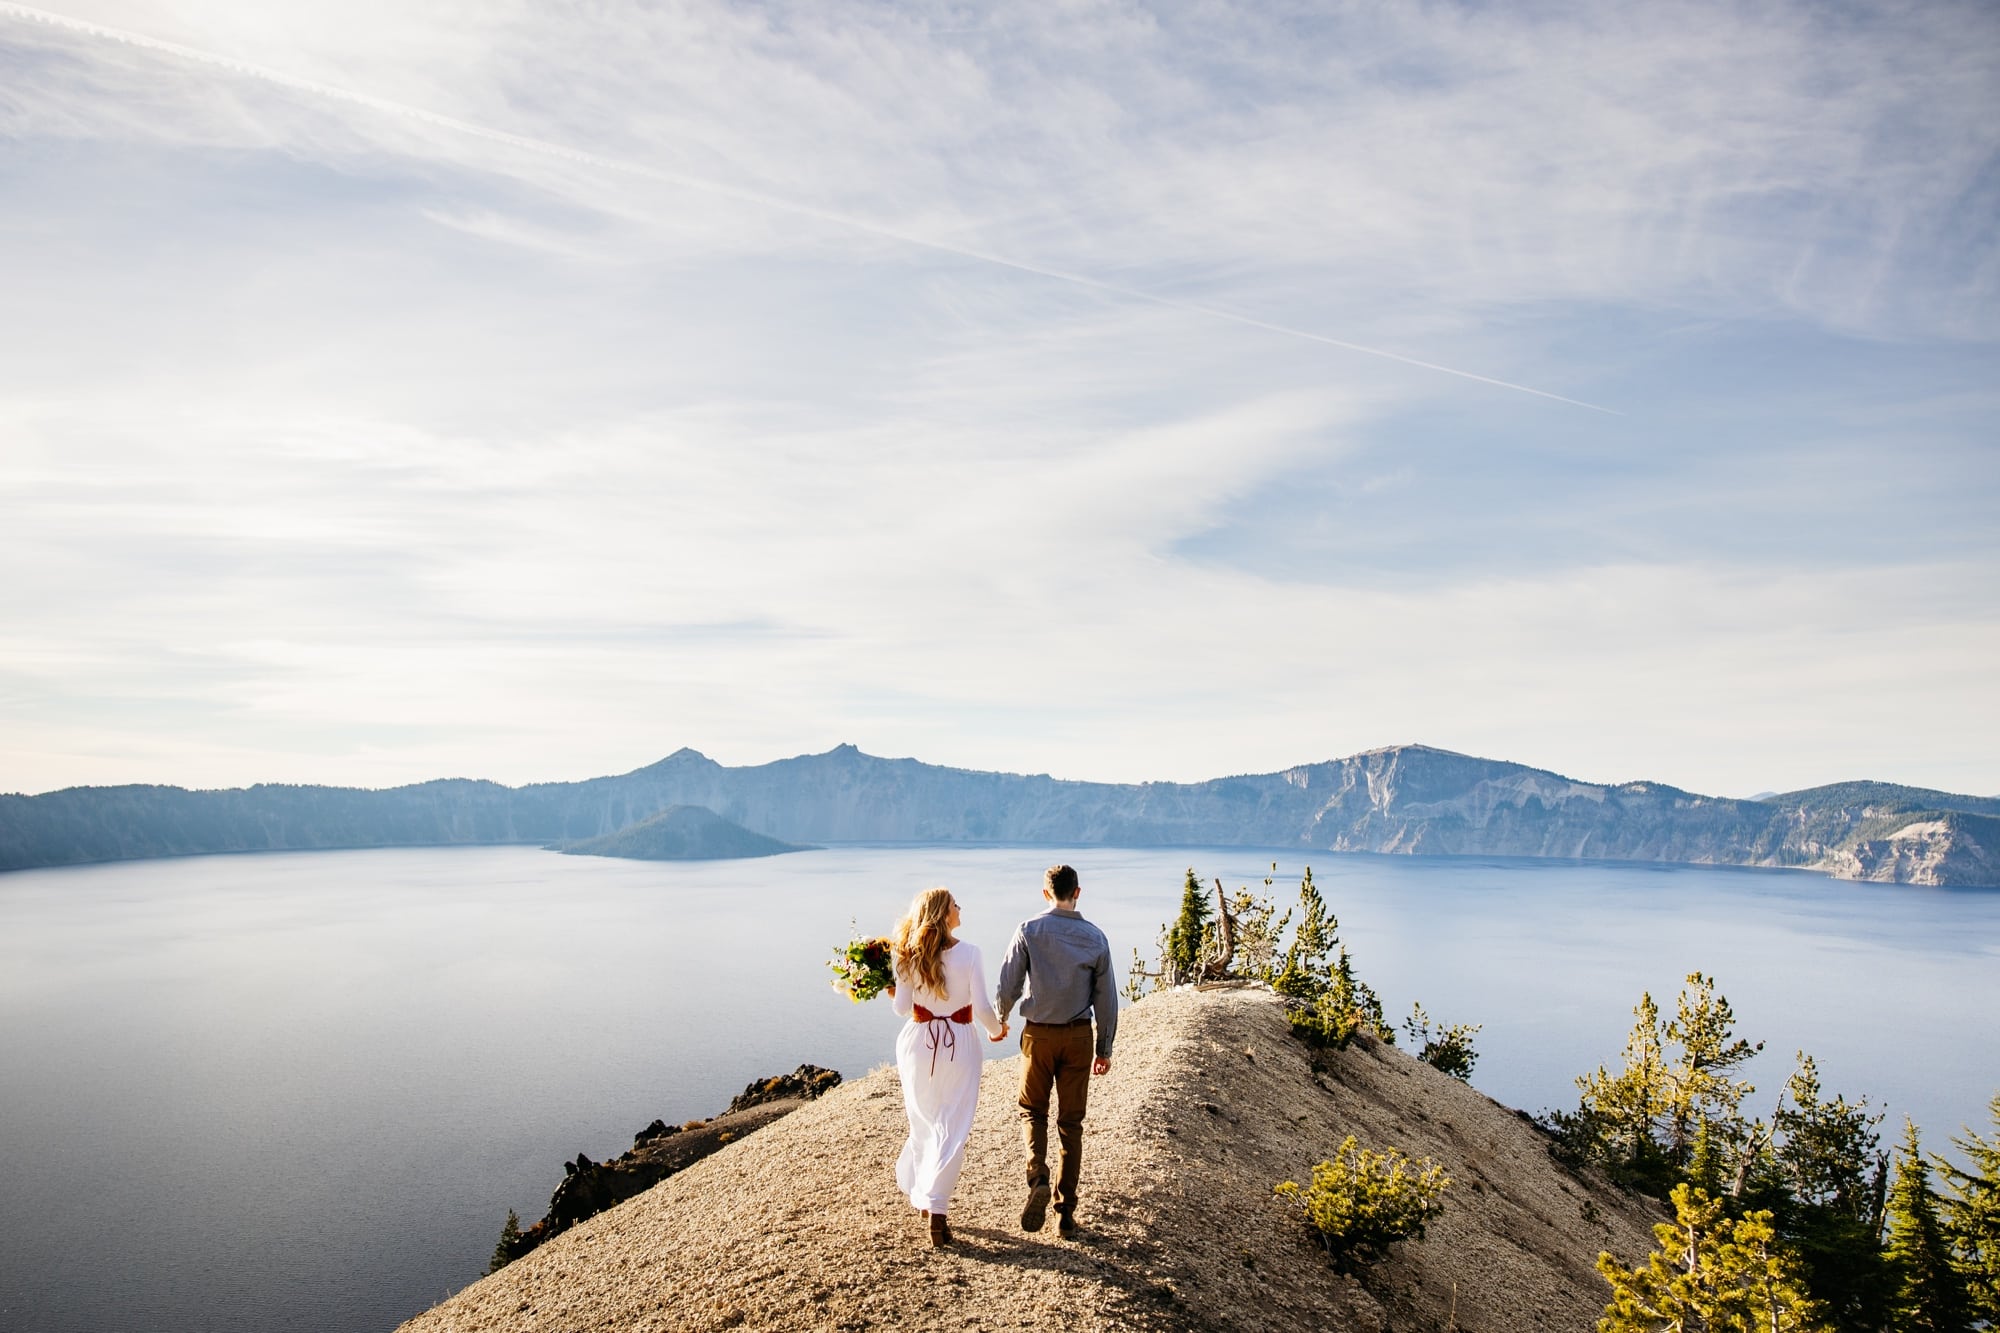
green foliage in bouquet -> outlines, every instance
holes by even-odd
[[[855,1002],[866,1002],[887,991],[894,983],[892,943],[886,938],[863,938],[858,936],[838,950],[828,965],[834,975],[832,985]]]
[[[1424,1158],[1413,1162],[1396,1150],[1378,1152],[1362,1149],[1351,1134],[1343,1140],[1333,1159],[1316,1164],[1308,1186],[1285,1180],[1274,1188],[1277,1195],[1300,1204],[1310,1228],[1342,1271],[1351,1272],[1379,1259],[1391,1243],[1422,1236],[1427,1224],[1443,1210],[1442,1197],[1451,1184],[1442,1167]]]

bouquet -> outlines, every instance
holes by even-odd
[[[835,957],[827,964],[834,975],[832,985],[856,1003],[872,999],[894,985],[891,941],[885,938],[862,938],[857,935],[847,945],[835,951]]]

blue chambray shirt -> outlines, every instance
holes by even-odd
[[[1024,1021],[1065,1025],[1086,1017],[1095,1017],[1095,1056],[1109,1060],[1117,1026],[1118,999],[1108,940],[1102,931],[1073,909],[1054,907],[1020,924],[1015,933],[999,970],[997,1009],[1003,1023],[1018,1000]]]

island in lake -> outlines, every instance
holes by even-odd
[[[756,833],[699,806],[675,805],[613,833],[560,845],[555,849],[571,855],[588,855],[646,860],[713,860],[755,858],[811,849],[807,846],[788,843]]]

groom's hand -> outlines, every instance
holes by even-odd
[[[1102,1075],[1107,1074],[1112,1064],[1108,1057],[1097,1057],[1092,1064],[1092,1075]]]
[[[999,1034],[990,1038],[991,1042],[997,1043],[1006,1039],[1010,1030],[1010,1025],[1003,1021]]]

